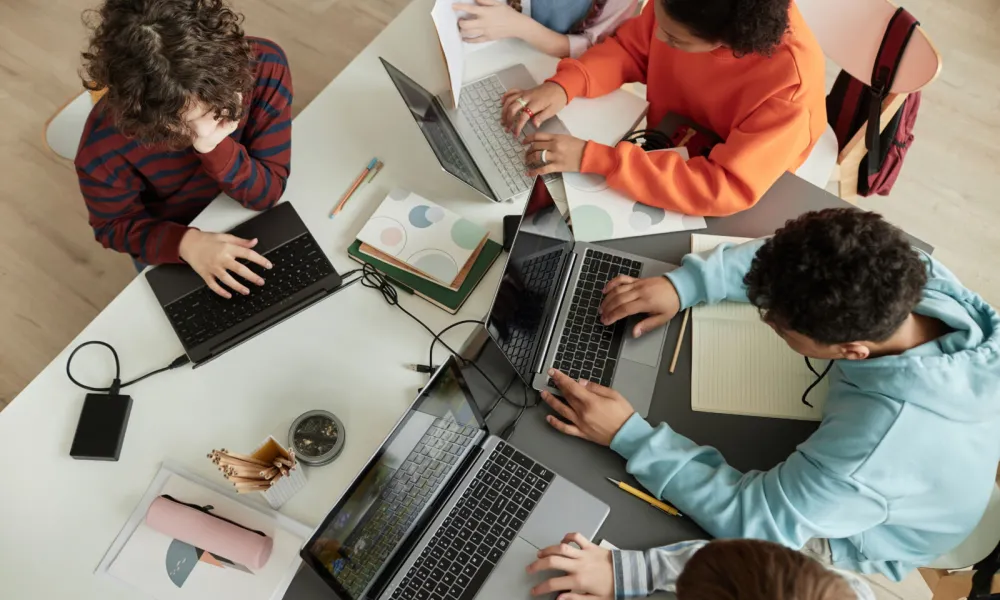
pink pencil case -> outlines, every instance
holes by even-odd
[[[269,559],[273,546],[273,540],[262,532],[250,529],[220,516],[211,513],[212,506],[201,506],[181,502],[167,495],[163,495],[154,500],[147,511],[145,522],[151,528],[195,547],[251,568],[258,569],[264,566]]]

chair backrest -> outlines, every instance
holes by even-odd
[[[55,154],[70,161],[74,160],[85,128],[86,122],[94,103],[91,94],[85,91],[69,101],[58,110],[46,123],[44,129],[44,139],[47,145]]]
[[[866,84],[870,84],[872,69],[887,25],[898,7],[887,0],[796,0],[796,4],[826,55],[854,78]],[[941,66],[941,56],[922,28],[918,27],[911,38],[899,66],[891,89],[892,93],[909,93],[919,90],[931,82],[939,73]]]

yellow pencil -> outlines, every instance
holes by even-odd
[[[679,517],[683,516],[676,508],[649,495],[623,482],[607,477],[606,479],[624,491],[628,493],[673,516]]]

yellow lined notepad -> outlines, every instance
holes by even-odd
[[[824,379],[809,395],[811,408],[801,403],[802,393],[816,378],[805,364],[803,357],[790,349],[770,327],[761,321],[756,309],[748,303],[724,302],[715,305],[694,307],[692,314],[692,409],[696,411],[820,421],[829,383]],[[694,234],[692,238],[692,252],[707,252],[723,242],[742,243],[750,239]],[[814,367],[821,372],[827,366],[825,361],[813,360]]]

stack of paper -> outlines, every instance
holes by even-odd
[[[808,399],[813,409],[800,402],[803,393],[817,378],[807,367],[802,356],[793,351],[768,325],[761,321],[758,311],[748,303],[723,302],[715,305],[694,307],[692,317],[692,410],[699,411],[817,421],[821,420],[828,387],[826,379],[810,392]],[[694,234],[692,238],[692,252],[708,252],[723,242],[742,243],[749,239]],[[813,365],[820,373],[826,366],[826,361],[814,360]]]
[[[591,242],[701,229],[707,226],[704,218],[686,215],[642,204],[611,188],[603,176],[577,173],[564,173],[563,178],[575,239],[579,241]],[[686,148],[668,150],[678,152],[687,160]]]
[[[501,252],[501,245],[489,239],[486,229],[418,195],[399,189],[393,189],[359,233],[356,241],[347,251],[354,260],[370,264],[397,284],[454,314],[458,310]]]
[[[453,290],[460,287],[487,240],[486,229],[418,195],[394,188],[358,234],[362,252]]]

